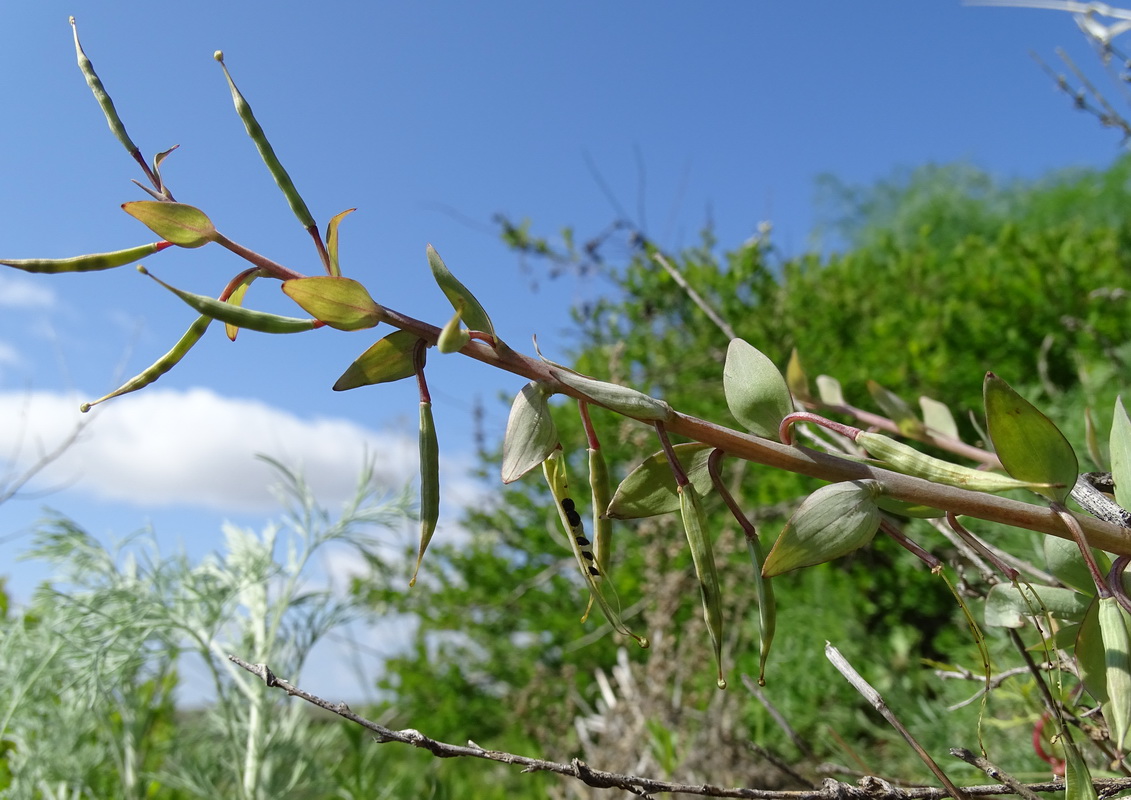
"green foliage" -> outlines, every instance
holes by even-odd
[[[30,606],[0,620],[0,670],[7,688],[0,704],[0,739],[7,797],[121,797],[128,798],[329,796],[372,797],[372,785],[359,780],[363,769],[388,771],[384,751],[354,746],[355,762],[322,759],[326,749],[346,749],[349,735],[343,726],[319,724],[301,705],[291,703],[225,660],[229,651],[266,663],[297,680],[313,645],[362,612],[353,598],[310,585],[309,561],[327,548],[348,546],[372,557],[380,532],[405,518],[406,500],[378,501],[369,473],[362,474],[357,494],[336,519],[317,506],[302,478],[279,468],[289,506],[282,522],[257,533],[232,527],[225,530],[226,549],[193,565],[183,554],[162,556],[151,533],[136,537],[117,550],[108,550],[72,521],[58,517],[43,524],[27,557],[47,562],[54,570],[53,580],[39,588]],[[216,697],[199,711],[189,712],[174,705],[182,669],[201,669]]]

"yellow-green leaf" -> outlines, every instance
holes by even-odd
[[[377,325],[383,317],[383,310],[371,297],[363,285],[356,281],[348,278],[325,276],[316,276],[283,281],[282,290],[309,314],[333,328],[349,331],[371,328]]]
[[[822,487],[809,496],[794,513],[767,556],[763,566],[763,576],[773,577],[793,570],[826,562],[841,557],[869,543],[879,528],[880,512],[876,502],[882,488],[878,481],[862,480],[837,483]]]
[[[617,489],[605,514],[611,519],[634,519],[648,517],[680,510],[680,499],[675,479],[665,453],[660,451],[647,458],[625,478]],[[699,495],[705,495],[712,490],[712,483],[708,468],[708,462],[713,446],[700,443],[684,443],[675,445],[674,449],[687,476]]]
[[[984,384],[984,401],[989,435],[999,459],[1006,470],[1013,477],[1026,482],[1057,485],[1033,490],[1057,502],[1064,503],[1077,479],[1078,461],[1073,449],[1059,429],[1041,412],[992,372],[987,372]]]
[[[186,248],[198,248],[216,239],[217,232],[209,218],[199,209],[185,204],[150,201],[135,201],[122,204],[122,209],[141,222],[160,237],[176,245]]]
[[[873,380],[868,380],[867,385],[868,390],[874,401],[881,409],[897,426],[902,435],[914,438],[920,436],[924,431],[924,425],[916,416],[908,404],[900,397]]]
[[[398,330],[386,336],[371,346],[352,363],[333,386],[333,391],[343,391],[363,386],[395,381],[412,376],[415,372],[413,361],[413,352],[419,338],[410,331]]]
[[[330,272],[331,276],[337,277],[341,275],[338,252],[338,229],[341,222],[347,215],[355,211],[357,208],[351,208],[336,215],[330,220],[327,226],[326,237],[327,255],[328,253]]]

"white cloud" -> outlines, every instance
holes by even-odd
[[[343,418],[303,418],[258,400],[226,397],[204,388],[179,391],[151,388],[126,400],[95,408],[93,421],[71,448],[51,467],[45,481],[54,484],[74,480],[69,488],[138,507],[184,506],[209,508],[226,512],[277,512],[278,505],[269,488],[277,481],[270,467],[255,456],[262,453],[302,472],[321,503],[331,506],[353,495],[360,467],[367,458],[374,460],[376,481],[395,492],[418,476],[417,437],[415,431],[375,431]],[[86,418],[77,411],[82,398],[49,392],[0,392],[0,417],[7,421],[0,429],[0,461],[12,459],[23,468],[61,441]],[[441,461],[442,475],[453,499],[473,496],[464,458],[450,456]]]
[[[7,276],[0,276],[0,307],[35,308],[51,308],[56,304],[57,296],[51,289],[46,288],[42,285],[25,279]]]
[[[7,342],[0,340],[0,366],[9,365],[17,365],[21,363],[21,358],[18,350],[13,346]]]

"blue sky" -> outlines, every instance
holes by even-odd
[[[177,199],[203,208],[227,236],[301,271],[317,274],[314,252],[241,128],[213,51],[219,48],[319,223],[349,206],[359,208],[341,227],[343,268],[387,306],[440,324],[451,311],[428,275],[423,249],[430,241],[491,312],[500,334],[517,347],[536,332],[547,355],[565,357],[572,343],[567,308],[608,289],[596,279],[535,283],[490,230],[491,216],[531,217],[540,232],[572,224],[583,234],[597,231],[617,215],[586,165],[589,158],[628,212],[668,249],[691,243],[709,217],[724,248],[737,246],[770,219],[778,247],[795,254],[815,245],[814,180],[822,172],[861,184],[928,162],[966,161],[1004,176],[1036,177],[1058,167],[1107,165],[1120,151],[1117,136],[1071,108],[1027,54],[1031,50],[1050,60],[1060,45],[1090,67],[1095,61],[1069,15],[1049,11],[965,7],[949,0],[828,0],[808,3],[656,2],[486,3],[424,2],[195,2],[183,8],[131,1],[109,4],[44,2],[0,4],[0,257],[60,257],[132,246],[153,238],[117,206],[144,196],[128,182],[139,172],[110,133],[75,64],[67,15],[77,16],[82,41],[138,144],[147,155],[180,143],[164,170]],[[416,396],[410,385],[332,393],[335,378],[382,331],[271,337],[246,333],[233,345],[214,329],[186,360],[149,391],[109,402],[73,449],[34,488],[59,491],[0,505],[0,568],[20,595],[42,574],[15,559],[45,504],[68,514],[101,536],[122,536],[151,522],[162,540],[200,553],[218,545],[222,520],[258,526],[274,512],[256,451],[302,466],[330,504],[349,493],[363,452],[377,453],[387,481],[397,486],[415,476]],[[79,422],[78,403],[99,396],[164,353],[195,315],[128,267],[117,272],[53,277],[0,272],[0,450],[17,470],[38,447],[51,447]],[[470,481],[474,403],[485,404],[484,433],[497,442],[519,379],[434,354],[429,371],[451,497],[444,529],[454,530],[453,507],[485,491]],[[155,274],[187,289],[216,294],[243,263],[212,245],[199,251],[168,251],[145,262]],[[275,287],[257,283],[247,304],[292,314]]]

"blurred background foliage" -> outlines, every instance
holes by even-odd
[[[758,631],[749,560],[741,533],[714,497],[707,500],[724,584],[727,692],[717,691],[695,578],[677,519],[658,518],[616,525],[611,575],[629,626],[652,638],[647,651],[615,635],[597,614],[580,623],[587,599],[541,478],[533,474],[469,509],[460,542],[433,541],[416,588],[406,590],[413,550],[401,562],[368,552],[372,573],[353,582],[350,610],[413,615],[417,622],[411,647],[386,663],[380,707],[356,710],[393,727],[415,727],[436,738],[562,760],[579,757],[600,768],[690,782],[800,789],[800,782],[772,763],[783,760],[808,780],[866,772],[892,779],[931,781],[920,763],[822,656],[828,639],[872,682],[936,758],[955,746],[977,748],[979,703],[945,709],[978,693],[978,682],[939,679],[932,670],[941,664],[981,672],[981,659],[952,594],[942,580],[885,537],[854,556],[777,579],[778,630],[763,689],[757,690]],[[1000,181],[968,165],[926,166],[864,188],[824,179],[820,191],[835,249],[794,257],[779,253],[765,225],[747,242],[719,245],[708,228],[697,245],[669,255],[674,266],[737,333],[784,366],[795,347],[810,378],[824,372],[841,380],[849,403],[873,410],[864,383],[874,379],[913,404],[921,393],[947,402],[971,442],[986,369],[1000,373],[1082,444],[1085,406],[1104,420],[1121,386],[1130,334],[1129,159],[1124,156],[1107,170],[1063,173],[1034,182]],[[654,392],[685,413],[732,425],[719,380],[728,337],[651,258],[647,235],[622,219],[584,243],[572,229],[546,239],[531,233],[532,223],[500,220],[501,235],[532,268],[550,275],[598,271],[612,281],[610,292],[577,310],[572,362],[580,371]],[[361,729],[310,716],[306,726],[292,724],[287,758],[320,760],[289,788],[289,797],[361,797],[583,797],[584,787],[548,776],[373,744]],[[78,737],[59,762],[115,739],[124,706],[147,711],[133,797],[193,797],[194,787],[234,785],[240,752],[216,756],[216,727],[237,725],[219,709],[177,710],[171,702],[177,640],[141,636],[159,669],[128,672],[83,700],[103,726],[70,728]],[[124,796],[113,759],[83,761],[83,771],[31,785],[18,777],[35,743],[12,732],[29,729],[37,704],[12,702],[3,728],[0,785],[12,796]],[[991,758],[1022,779],[1044,779],[1050,774],[1029,743],[1042,708],[1031,681],[1019,677],[998,687],[989,701],[982,732]],[[733,460],[724,466],[736,496],[768,542],[816,481]],[[593,416],[615,481],[658,447],[651,430],[595,408]],[[561,403],[554,412],[576,485],[585,485],[585,441],[575,407]],[[17,613],[0,604],[8,644],[43,631],[52,604],[40,601]],[[1019,557],[1039,562],[1039,536],[982,525],[975,530]],[[953,548],[926,524],[914,523],[908,533],[947,562],[957,560]],[[29,699],[56,691],[60,670],[20,678]],[[1006,641],[990,642],[995,671],[1020,663]],[[498,442],[485,457],[483,475],[497,481]],[[982,781],[962,765],[950,769],[960,782]],[[962,574],[972,591],[980,579]]]

